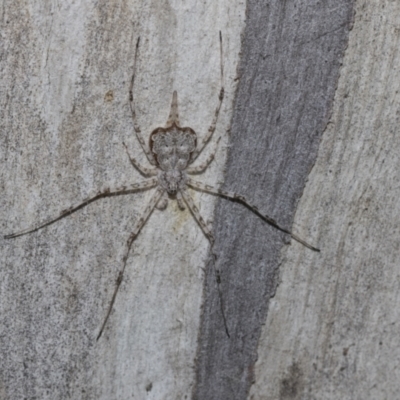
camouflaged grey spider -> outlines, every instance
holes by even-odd
[[[96,200],[106,197],[128,194],[153,188],[157,188],[144,211],[135,224],[132,232],[127,242],[127,247],[123,259],[123,265],[116,281],[116,286],[105,318],[97,338],[101,337],[113,307],[118,290],[122,280],[131,246],[155,207],[165,210],[169,198],[177,200],[180,209],[185,209],[185,203],[204,233],[213,248],[214,238],[187,190],[187,187],[214,195],[223,197],[243,204],[263,220],[277,229],[289,235],[295,240],[312,250],[320,251],[291,232],[281,227],[271,218],[260,213],[257,207],[249,203],[246,198],[235,193],[221,190],[194,180],[187,175],[202,173],[214,159],[220,137],[216,141],[213,148],[205,162],[197,166],[192,165],[213,136],[224,96],[222,36],[220,31],[220,61],[221,87],[219,95],[219,101],[211,124],[205,137],[198,143],[197,136],[192,128],[180,126],[178,110],[177,91],[173,92],[171,108],[168,120],[165,127],[156,128],[150,135],[149,146],[144,140],[137,122],[133,94],[133,89],[136,71],[136,62],[138,53],[140,38],[137,40],[134,63],[134,71],[131,81],[129,92],[130,105],[136,136],[152,168],[145,167],[129,154],[127,147],[123,142],[131,164],[142,174],[153,178],[128,186],[120,187],[113,190],[108,189],[98,192],[96,196],[86,199],[78,205],[62,211],[58,217],[22,231],[6,235],[4,239],[10,239],[37,231],[75,212]],[[222,297],[219,287],[219,272],[215,270],[220,298],[221,309],[227,335],[229,335],[222,304]],[[213,253],[215,267],[215,256]]]

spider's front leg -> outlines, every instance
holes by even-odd
[[[157,189],[144,211],[140,217],[136,222],[133,230],[127,242],[127,247],[125,253],[123,257],[123,265],[118,275],[114,292],[103,323],[100,330],[96,340],[99,340],[103,332],[111,312],[120,286],[122,282],[125,269],[127,261],[132,245],[134,241],[137,237],[152,212],[164,193],[164,189],[157,188]]]
[[[215,267],[217,256],[213,251],[214,241],[214,237],[206,223],[200,214],[199,211],[192,198],[189,194],[185,189],[181,189],[180,192],[184,200],[195,219],[201,228],[203,232],[209,241],[211,245],[211,252],[213,259],[213,266],[217,285],[220,302],[222,316],[226,333],[229,339],[230,336],[225,315],[224,308],[222,293],[220,287],[221,279],[219,270]]]
[[[178,204],[178,206],[180,210],[185,210],[185,207],[183,198],[181,192],[178,191],[176,195],[176,199]]]

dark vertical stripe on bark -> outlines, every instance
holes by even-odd
[[[353,18],[353,0],[322,1],[318,0],[276,0],[270,1],[248,0],[246,26],[243,38],[239,85],[231,129],[230,147],[224,188],[244,195],[263,212],[274,218],[282,226],[290,229],[297,203],[303,191],[308,174],[315,161],[321,135],[326,127],[330,114],[342,60]],[[266,320],[269,299],[274,294],[281,249],[287,239],[279,232],[268,226],[243,206],[221,199],[217,206],[214,227],[216,242],[217,266],[221,276],[221,287],[230,340],[225,333],[213,269],[208,267],[205,286],[205,301],[199,338],[197,380],[193,398],[208,400],[221,400],[246,399],[253,378],[253,371],[257,356],[257,347],[262,325]]]

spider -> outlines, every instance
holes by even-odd
[[[165,209],[168,203],[168,199],[176,200],[180,209],[184,210],[186,205],[210,243],[212,252],[214,242],[214,238],[210,229],[202,217],[187,189],[189,188],[241,203],[249,209],[264,221],[313,251],[320,251],[297,236],[290,231],[281,227],[275,220],[266,215],[261,214],[257,207],[248,202],[246,198],[233,192],[225,191],[192,179],[189,175],[203,173],[214,159],[221,136],[215,142],[206,161],[196,166],[192,165],[210,141],[214,133],[224,96],[224,78],[222,35],[219,31],[220,53],[220,73],[221,85],[217,105],[212,122],[205,137],[199,141],[194,130],[189,127],[181,127],[179,120],[177,91],[173,92],[170,113],[165,127],[156,128],[150,135],[149,144],[144,141],[140,128],[137,122],[133,91],[140,40],[140,36],[136,44],[132,77],[129,90],[129,99],[135,134],[151,166],[144,166],[130,155],[127,145],[123,144],[132,166],[149,179],[127,186],[119,187],[112,190],[108,188],[99,192],[93,197],[85,199],[82,203],[64,210],[56,217],[24,230],[4,236],[5,239],[10,239],[31,233],[48,226],[73,213],[93,202],[102,198],[133,193],[155,188],[155,192],[139,218],[134,225],[132,233],[127,241],[121,269],[116,280],[115,288],[104,320],[96,340],[101,337],[111,313],[124,273],[131,247],[152,212],[154,208]],[[223,309],[222,298],[219,287],[220,279],[219,272],[215,269],[216,278],[220,299],[221,309],[227,335],[229,334]],[[214,269],[216,257],[214,253]]]

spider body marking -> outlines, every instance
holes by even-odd
[[[197,136],[193,129],[186,127],[180,127],[178,112],[177,92],[173,91],[173,96],[170,115],[165,128],[157,128],[151,133],[149,147],[158,168],[158,181],[160,186],[170,195],[175,196],[179,190],[185,189],[186,181],[186,170],[190,162],[197,145]]]
[[[177,91],[173,92],[170,114],[165,127],[159,127],[152,131],[148,146],[144,140],[136,118],[133,90],[140,39],[137,40],[132,77],[129,92],[129,99],[135,133],[151,167],[144,166],[129,154],[127,146],[123,143],[132,166],[145,176],[150,178],[133,184],[112,189],[108,188],[98,192],[95,196],[88,198],[77,205],[67,208],[56,217],[24,230],[4,236],[5,239],[11,239],[37,231],[54,223],[68,216],[93,202],[106,197],[131,194],[137,192],[155,188],[155,192],[135,224],[132,232],[127,241],[126,248],[122,261],[122,267],[118,274],[113,295],[98,335],[97,340],[101,337],[113,307],[120,286],[123,279],[124,272],[132,245],[151,214],[154,208],[164,209],[167,205],[169,197],[176,200],[180,209],[188,208],[210,243],[214,270],[220,301],[221,312],[226,332],[229,338],[229,333],[225,316],[220,285],[220,271],[215,268],[216,256],[213,252],[214,238],[210,229],[205,222],[187,189],[189,188],[241,203],[268,224],[279,230],[313,251],[320,251],[306,242],[287,229],[283,228],[272,218],[263,214],[243,196],[232,192],[221,190],[210,185],[193,180],[189,175],[202,173],[214,159],[221,136],[218,137],[205,161],[197,166],[191,166],[210,141],[215,131],[218,118],[224,96],[223,71],[222,35],[220,31],[220,55],[221,67],[220,71],[221,85],[217,105],[211,125],[203,138],[199,141],[194,130],[188,127],[181,127],[179,121]]]

